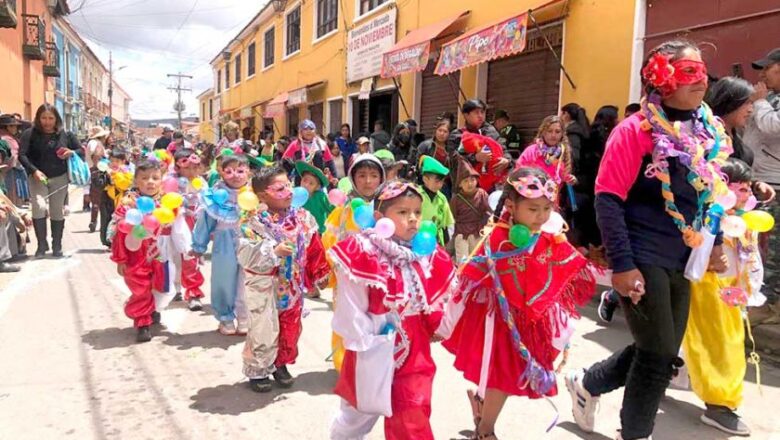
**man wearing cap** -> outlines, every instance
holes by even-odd
[[[461,148],[461,139],[464,132],[469,132],[489,137],[495,140],[499,140],[499,133],[493,126],[486,122],[485,111],[486,113],[486,105],[481,99],[471,99],[463,103],[461,111],[464,117],[465,123],[464,127],[451,131],[447,144],[447,151],[457,151],[468,160],[475,169],[479,169],[481,164],[487,163],[492,159],[492,155],[487,152],[479,152],[471,154],[465,154]],[[499,174],[508,168],[511,162],[511,156],[506,149],[503,156],[496,164],[492,171]]]
[[[504,110],[498,110],[495,112],[494,123],[494,127],[498,130],[499,134],[498,142],[512,154],[513,158],[519,157],[523,149],[522,140],[519,132],[513,124],[510,124],[510,119],[508,113]]]
[[[743,139],[744,143],[753,150],[755,157],[753,165],[754,178],[758,181],[763,181],[772,186],[776,191],[780,191],[780,48],[775,48],[764,57],[752,63],[754,69],[761,70],[759,82],[755,85],[754,104],[754,112],[747,125]],[[767,254],[765,260],[765,285],[769,288],[767,294],[768,302],[776,302],[780,293],[780,228],[776,227],[768,234]],[[776,221],[780,223],[780,204],[776,200],[769,208]]]
[[[449,240],[449,233],[448,228],[454,225],[454,220],[447,197],[441,192],[445,179],[451,171],[431,156],[422,156],[420,169],[422,177],[423,187],[422,220],[432,221],[437,226],[437,241],[444,247]]]
[[[170,127],[165,126],[161,137],[157,139],[154,145],[153,149],[156,150],[161,149],[166,150],[172,141],[173,131]]]

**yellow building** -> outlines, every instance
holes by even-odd
[[[218,113],[218,109],[215,109],[215,102],[213,89],[208,89],[197,96],[199,104],[200,120],[198,130],[199,139],[204,142],[215,143],[217,140],[218,122],[217,117]]]
[[[211,62],[214,73],[213,91],[220,121],[237,120],[254,141],[264,129],[274,129],[275,137],[295,134],[300,119],[311,118],[322,134],[337,131],[342,122],[351,123],[353,134],[373,129],[374,121],[383,120],[389,133],[397,122],[416,118],[422,132],[430,137],[434,119],[446,111],[456,113],[464,98],[479,97],[486,100],[491,110],[507,109],[514,124],[526,135],[533,133],[543,117],[557,112],[561,105],[574,101],[585,107],[591,117],[602,104],[613,104],[621,107],[637,97],[637,63],[641,56],[641,44],[634,45],[636,24],[644,19],[641,0],[600,1],[584,0],[491,0],[489,7],[470,0],[277,0],[269,2],[254,18]],[[444,76],[434,72],[443,52],[447,55],[442,67],[452,72]],[[384,76],[412,69],[393,78],[382,78],[383,55],[387,55]]]

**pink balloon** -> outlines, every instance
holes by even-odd
[[[747,200],[743,208],[744,211],[752,211],[757,206],[758,202],[756,198],[756,197],[751,195]]]
[[[734,192],[729,190],[727,193],[716,197],[715,202],[719,204],[726,210],[732,209],[736,205],[737,201],[737,197]]]
[[[134,226],[130,224],[123,220],[121,220],[118,224],[117,229],[118,227],[118,230],[126,234],[130,234]]]
[[[328,198],[331,204],[335,206],[341,206],[347,201],[347,197],[342,190],[336,188],[331,190],[328,194]]]
[[[153,215],[150,214],[145,216],[142,223],[144,228],[148,233],[153,234],[157,231],[160,226],[159,220]]]
[[[381,238],[389,238],[393,236],[395,232],[396,228],[394,222],[387,218],[383,218],[378,220],[374,228],[376,234]]]
[[[137,238],[131,234],[128,234],[125,238],[125,243],[124,243],[126,247],[129,251],[134,252],[140,249],[142,242],[142,240]]]
[[[179,188],[178,180],[176,178],[172,177],[167,177],[163,182],[162,189],[163,187],[163,192],[167,193],[172,192],[178,192]]]

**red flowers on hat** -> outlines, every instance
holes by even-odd
[[[649,59],[647,64],[642,71],[642,75],[645,80],[664,95],[670,95],[677,87],[677,82],[674,74],[675,69],[670,62],[670,58],[658,52]]]

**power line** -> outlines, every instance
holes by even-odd
[[[167,77],[173,77],[177,78],[177,87],[168,87],[169,90],[175,90],[177,93],[177,101],[174,108],[178,115],[179,129],[182,129],[182,113],[184,109],[183,103],[181,98],[181,94],[183,91],[190,92],[193,90],[191,88],[182,88],[182,78],[192,79],[192,76],[183,74],[179,72],[180,73],[174,74],[167,74]]]
[[[194,10],[197,6],[199,0],[195,0],[192,7],[188,12],[183,21],[181,22],[173,36],[166,47],[166,51],[168,50],[175,39],[179,32],[187,21],[188,21]]]

